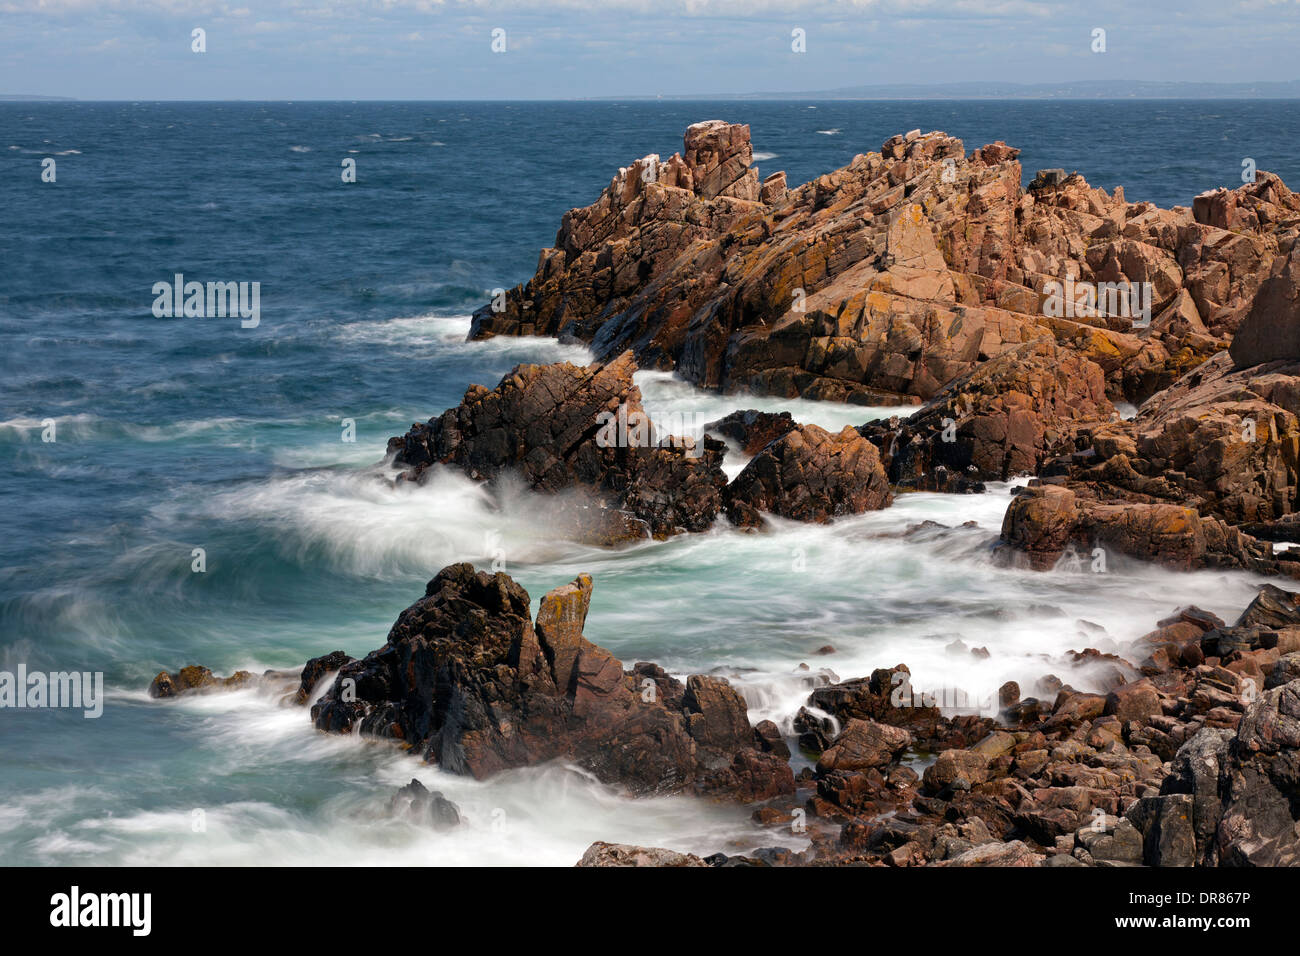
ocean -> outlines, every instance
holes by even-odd
[[[891,509],[821,527],[780,523],[761,536],[724,530],[607,552],[554,537],[542,502],[522,493],[492,502],[473,482],[449,475],[420,488],[390,486],[383,463],[386,439],[454,405],[470,383],[493,385],[518,362],[588,361],[586,349],[549,340],[464,341],[472,309],[530,275],[568,208],[592,203],[620,166],[648,153],[672,154],[687,124],[713,117],[750,124],[761,174],[786,169],[791,186],[835,169],[901,131],[943,129],[973,148],[998,139],[1019,147],[1028,179],[1037,168],[1062,166],[1132,199],[1186,205],[1203,189],[1240,185],[1243,159],[1300,184],[1300,109],[1295,101],[951,102],[633,102],[619,103],[0,103],[0,670],[103,672],[107,698],[98,720],[71,709],[0,710],[0,860],[7,864],[573,864],[592,840],[651,844],[700,853],[807,843],[801,835],[757,830],[745,810],[681,797],[632,800],[562,765],[510,772],[484,782],[451,776],[378,742],[316,734],[306,713],[259,689],[157,702],[146,693],[154,674],[196,662],[219,672],[289,668],[336,648],[360,656],[383,643],[389,626],[442,566],[506,551],[507,570],[537,598],[585,570],[596,580],[586,634],[625,661],[654,660],[675,673],[723,673],[745,692],[752,718],[788,723],[822,667],[845,679],[905,661],[923,686],[958,686],[983,696],[1009,678],[1032,684],[1068,648],[1117,646],[1144,633],[1176,606],[1195,602],[1229,618],[1248,602],[1259,580],[1240,572],[1177,573],[1115,561],[1105,575],[999,569],[990,560],[1010,486],[973,496],[902,495]],[[704,393],[664,372],[638,374],[651,413],[721,416],[736,407],[789,408],[797,419],[837,428],[874,417],[872,409]],[[260,319],[156,317],[154,283],[186,280],[260,283]],[[432,833],[388,814],[388,797],[414,776],[458,804],[466,822],[453,832]],[[991,651],[986,661],[946,651],[954,639]],[[342,182],[344,160],[355,159],[356,182]],[[903,534],[924,519],[950,526]]]

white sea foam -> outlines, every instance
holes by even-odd
[[[306,777],[329,794],[308,815],[267,799],[201,801],[178,793],[148,808],[132,805],[123,811],[114,782],[7,797],[0,804],[0,833],[23,826],[41,832],[25,849],[46,864],[196,865],[572,865],[595,839],[691,850],[783,845],[802,850],[808,843],[801,835],[757,831],[743,807],[715,805],[682,796],[630,800],[582,772],[557,764],[506,772],[486,782],[444,773],[389,743],[351,736],[323,736],[312,729],[304,708],[285,708],[247,691],[153,704],[194,721],[205,752],[193,775],[196,785],[225,789],[225,778]],[[390,796],[414,777],[456,804],[463,822],[452,831],[431,831],[392,814]]]
[[[471,324],[471,316],[424,314],[377,321],[352,322],[339,326],[337,334],[341,341],[416,349],[436,350],[439,355],[445,355],[448,349],[471,350],[480,355],[518,356],[518,361],[552,362],[567,361],[584,365],[592,361],[591,351],[585,346],[560,342],[552,338],[525,336],[498,336],[484,341],[466,342]]]

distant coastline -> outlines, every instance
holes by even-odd
[[[961,83],[868,85],[819,90],[787,92],[770,91],[724,94],[681,94],[650,96],[596,97],[591,99],[738,100],[949,100],[972,99],[1001,100],[1082,100],[1161,99],[1197,100],[1206,99],[1300,99],[1300,81],[1228,83],[1177,81],[1088,80],[1050,84],[1030,84],[974,81]]]

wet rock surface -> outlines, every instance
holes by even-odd
[[[711,439],[657,434],[642,405],[640,391],[631,378],[637,367],[629,352],[610,362],[583,368],[566,363],[517,366],[494,390],[472,385],[460,405],[390,441],[387,448],[404,481],[427,481],[437,466],[454,467],[472,478],[491,482],[516,475],[531,489],[552,494],[575,489],[590,493],[591,505],[574,507],[574,530],[606,542],[708,529],[722,508],[721,490],[727,481],[720,467],[722,444]]]
[[[583,868],[598,867],[701,867],[709,865],[698,856],[655,847],[646,847],[623,844],[614,844],[597,841],[590,846],[576,865]]]
[[[455,804],[445,798],[441,792],[429,790],[417,780],[413,779],[393,796],[390,802],[390,809],[393,814],[438,831],[453,829],[461,824],[461,814]]]

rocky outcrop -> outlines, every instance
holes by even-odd
[[[153,680],[148,691],[152,698],[171,698],[185,694],[240,689],[251,685],[258,679],[249,671],[237,671],[229,677],[222,678],[215,675],[209,668],[196,665],[182,667],[177,673],[160,672]]]
[[[1032,483],[1013,498],[1004,518],[998,555],[1005,564],[1021,564],[1037,570],[1053,569],[1068,553],[1074,570],[1106,571],[1107,553],[1154,561],[1176,569],[1217,568],[1244,568],[1271,574],[1289,566],[1275,560],[1271,544],[1257,540],[1215,518],[1201,517],[1194,508],[1162,503],[1100,501],[1083,496],[1062,485]]]
[[[282,706],[296,705],[300,706],[310,702],[312,693],[323,678],[353,658],[341,651],[335,651],[308,661],[301,670],[265,670],[259,676],[247,671],[237,671],[228,677],[218,677],[207,666],[189,665],[174,673],[160,672],[153,680],[148,690],[150,696],[157,699],[166,699],[191,694],[201,694],[255,688],[278,695]]]
[[[556,510],[567,520],[564,531],[601,544],[615,544],[628,539],[707,530],[723,509],[734,525],[761,527],[764,514],[818,523],[888,506],[893,496],[876,447],[850,426],[833,435],[814,425],[797,425],[788,414],[737,413],[713,424],[714,430],[758,451],[730,485],[720,466],[726,446],[707,434],[696,437],[660,435],[645,412],[632,375],[636,367],[629,352],[613,362],[581,369],[568,363],[519,366],[494,390],[472,385],[460,405],[388,442],[399,481],[426,481],[438,466],[451,467],[490,483],[515,474],[534,490],[553,493],[579,489],[588,499],[561,502]]]
[[[500,335],[565,335],[589,341],[600,331],[602,320],[616,316],[675,262],[683,250],[717,240],[734,225],[761,210],[760,193],[772,201],[784,196],[776,181],[767,189],[759,187],[748,127],[709,120],[687,129],[683,153],[663,162],[653,153],[620,170],[595,204],[571,210],[564,216],[553,247],[541,251],[535,276],[526,284],[510,290],[496,306],[488,305],[474,314],[470,336],[477,339]],[[665,345],[646,335],[636,345],[637,358],[647,367],[660,367],[666,358]],[[630,341],[601,351],[610,358],[631,345]],[[670,339],[672,328],[660,330]]]
[[[629,669],[582,634],[593,587],[586,575],[542,598],[536,624],[529,619],[529,594],[506,575],[477,572],[468,564],[445,567],[429,584],[424,597],[400,615],[383,647],[342,667],[332,687],[311,710],[317,729],[393,739],[446,770],[483,779],[506,769],[562,760],[577,764],[604,782],[641,794],[689,791],[748,800],[766,799],[793,790],[792,775],[786,760],[765,748],[747,720],[745,700],[724,679],[692,675],[684,685],[650,663]]]
[[[607,363],[582,368],[566,363],[518,366],[494,389],[471,385],[460,405],[388,442],[388,451],[405,481],[424,481],[438,465],[453,467],[476,479],[494,481],[508,474],[518,475],[532,489],[552,493],[578,488],[590,494],[595,504],[574,515],[578,530],[602,542],[709,529],[722,507],[721,491],[727,480],[720,467],[724,445],[706,437],[659,435],[642,406],[640,392],[632,378],[637,366],[629,353]]]
[[[1234,233],[1277,237],[1280,244],[1288,246],[1300,223],[1300,198],[1290,191],[1276,175],[1265,171],[1258,171],[1253,182],[1234,190],[1223,188],[1208,191],[1196,197],[1192,209],[1196,222]]]
[[[1300,362],[1266,364],[1237,370],[1225,353],[1210,360],[1144,404],[1135,420],[1092,430],[1082,454],[1045,472],[1068,475],[1072,483],[1087,485],[1095,496],[1178,503],[1233,524],[1267,525],[1295,512],[1300,454]]]
[[[800,425],[765,446],[724,490],[725,507],[732,522],[741,526],[760,526],[764,512],[795,520],[825,523],[837,517],[888,507],[893,497],[877,448],[849,426],[834,435],[815,425]]]
[[[1022,191],[1018,150],[996,142],[967,154],[963,142],[940,132],[910,132],[801,187],[786,189],[783,177],[769,177],[761,187],[752,168],[748,129],[715,121],[688,129],[684,155],[663,163],[650,156],[621,171],[595,204],[566,213],[554,248],[542,251],[535,277],[476,314],[470,337],[506,334],[560,335],[588,342],[606,360],[630,348],[645,366],[675,370],[701,386],[878,405],[917,403],[1007,350],[1046,338],[1102,369],[1108,397],[1143,400],[1228,345],[1276,256],[1289,252],[1300,229],[1300,202],[1273,175],[1261,172],[1251,185],[1198,197],[1192,208],[1166,210],[1093,188],[1078,174],[1041,177]],[[1130,287],[1151,290],[1135,304],[1126,295]]]
[[[1241,537],[1288,540],[1300,532],[1300,517],[1290,524],[1300,483],[1300,360],[1285,343],[1295,322],[1300,200],[1267,172],[1239,189],[1204,194],[1190,207],[1163,209],[1090,187],[1080,175],[1047,169],[1022,191],[1018,151],[999,142],[973,151],[946,134],[913,131],[800,188],[758,183],[747,128],[712,122],[689,129],[683,155],[661,164],[652,156],[621,173],[594,205],[568,213],[555,249],[545,251],[534,279],[506,295],[504,311],[481,310],[471,334],[559,334],[588,342],[610,366],[631,365],[629,351],[648,366],[671,369],[704,387],[847,402],[924,405],[909,417],[872,421],[857,431],[877,448],[885,483],[844,435],[829,436],[782,416],[736,413],[714,427],[754,460],[725,491],[715,462],[687,464],[663,450],[628,457],[571,452],[515,410],[513,417],[546,439],[512,446],[503,457],[540,487],[581,485],[599,492],[594,538],[608,542],[704,529],[721,510],[743,527],[759,525],[762,512],[814,522],[883,506],[890,498],[884,484],[903,490],[972,491],[1028,473],[1064,485],[1076,495],[1077,520],[1067,540],[1185,567],[1240,567],[1285,574],[1300,564]],[[416,429],[394,447],[399,461],[442,460],[481,474],[476,454],[427,453],[428,438]],[[1025,501],[1008,515],[1037,567],[1063,551],[1026,523],[1034,509]],[[485,417],[471,406],[497,407],[504,385],[491,395],[468,394],[459,415]],[[1135,420],[1121,422],[1114,401],[1146,402]],[[548,395],[563,374],[541,375]],[[717,450],[704,438],[700,458]]]

